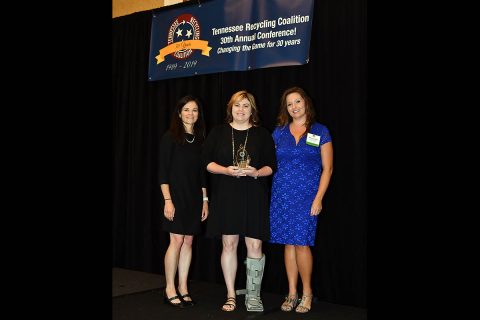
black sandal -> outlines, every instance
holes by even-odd
[[[176,295],[170,298],[169,299],[165,290],[164,293],[164,302],[169,305],[174,307],[183,308],[184,306],[183,301],[178,297],[180,296]],[[176,302],[171,302],[176,299],[177,299],[181,302],[174,303]]]
[[[192,298],[189,293],[187,293],[183,295],[180,294],[179,297],[182,302],[186,305],[189,306],[194,306],[196,303]],[[185,298],[190,298],[190,300],[185,300]]]
[[[235,310],[236,308],[236,298],[234,297],[228,297],[226,301],[222,307],[221,310],[227,312],[231,312]],[[228,306],[228,309],[225,308],[225,306]],[[231,309],[229,308],[232,307]]]

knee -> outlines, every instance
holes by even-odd
[[[184,241],[184,237],[182,236],[172,236],[170,240],[170,245],[176,248],[180,248],[183,245]]]
[[[183,246],[191,247],[193,242],[193,236],[185,236],[183,242]]]
[[[248,250],[252,252],[252,253],[259,254],[262,252],[262,242],[258,240],[257,241],[253,241],[248,244]]]
[[[237,243],[234,241],[223,241],[223,251],[228,252],[236,252],[237,248]]]
[[[299,254],[303,255],[307,255],[311,254],[311,251],[309,246],[295,246],[295,251]]]

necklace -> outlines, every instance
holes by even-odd
[[[232,157],[233,165],[235,165],[235,145],[234,138],[233,127],[231,127],[232,143]],[[242,144],[240,144],[239,149],[242,149],[241,153],[242,152],[245,153],[246,151],[246,147],[248,139],[249,128],[248,127],[244,143],[243,148],[242,148]]]
[[[193,135],[193,139],[191,141],[187,139],[186,135],[185,137],[185,140],[189,143],[193,143],[195,139],[195,135]]]

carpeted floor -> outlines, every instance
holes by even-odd
[[[294,312],[284,312],[280,310],[280,306],[284,299],[283,295],[262,292],[262,298],[265,308],[264,312],[246,312],[243,295],[237,297],[237,309],[232,312],[224,312],[220,310],[225,298],[225,287],[219,284],[191,281],[189,285],[190,293],[197,304],[193,307],[181,309],[170,306],[163,302],[163,290],[165,285],[164,276],[116,268],[113,271],[112,292],[112,320],[143,320],[176,319],[183,320],[223,319],[227,320],[244,319],[302,319],[343,320],[367,320],[367,313],[365,309],[333,304],[320,301],[314,301],[311,311],[306,314],[299,314]]]

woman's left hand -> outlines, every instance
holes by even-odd
[[[243,173],[245,173],[247,176],[254,177],[258,176],[258,171],[255,167],[249,166],[247,166],[247,168],[242,169]]]
[[[207,219],[209,212],[208,206],[208,202],[207,201],[203,201],[203,206],[202,210],[201,221],[203,221]]]
[[[320,198],[316,197],[315,198],[312,204],[311,209],[310,215],[312,216],[319,215],[322,209],[322,203]]]

